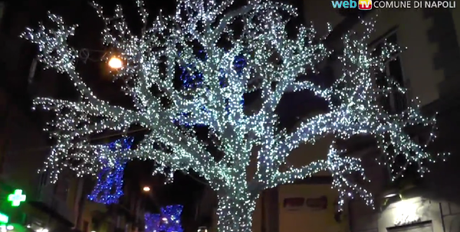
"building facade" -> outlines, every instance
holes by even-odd
[[[415,170],[408,170],[406,176],[393,182],[389,181],[389,174],[386,168],[377,166],[373,161],[378,154],[376,151],[364,153],[360,155],[366,168],[368,177],[373,181],[368,187],[376,197],[376,211],[365,205],[358,199],[349,203],[349,232],[449,232],[460,232],[459,189],[455,176],[458,176],[459,147],[456,143],[459,126],[459,113],[458,100],[460,96],[457,90],[460,86],[459,70],[460,54],[459,44],[460,14],[459,9],[421,9],[401,10],[389,9],[366,12],[349,11],[333,9],[330,1],[315,2],[304,1],[305,14],[308,21],[313,21],[318,27],[330,21],[334,29],[328,39],[331,47],[340,49],[340,36],[349,30],[362,31],[362,27],[359,23],[358,16],[365,20],[378,15],[375,33],[369,42],[370,47],[376,46],[384,40],[394,42],[409,48],[389,63],[386,72],[410,90],[406,96],[394,97],[391,106],[394,111],[403,104],[410,104],[408,98],[420,97],[426,116],[438,112],[438,140],[429,147],[435,151],[447,151],[453,153],[446,161],[430,165],[432,171],[423,178],[418,178]]]
[[[54,186],[48,183],[46,174],[41,175],[37,173],[49,152],[49,145],[46,134],[42,131],[41,116],[37,113],[31,112],[31,102],[28,81],[28,77],[34,74],[32,67],[33,54],[22,40],[18,38],[20,28],[24,26],[28,19],[33,20],[34,14],[26,16],[27,9],[22,9],[20,5],[3,2],[1,6],[1,22],[0,26],[1,54],[0,64],[2,76],[0,85],[1,111],[1,158],[1,170],[0,175],[2,186],[0,190],[2,207],[0,211],[9,216],[9,223],[14,226],[14,230],[19,231],[31,229],[36,231],[57,230],[66,231],[73,227],[73,216],[72,206],[74,199],[75,182],[66,176]],[[15,190],[21,190],[26,200],[16,207],[12,206],[7,197]]]
[[[72,173],[62,173],[59,180],[56,184],[51,184],[48,179],[48,173],[38,173],[49,153],[51,143],[46,132],[43,132],[44,122],[50,119],[48,115],[32,110],[31,100],[37,96],[69,97],[68,88],[63,87],[62,77],[53,70],[44,71],[34,60],[36,48],[24,40],[19,38],[20,33],[28,26],[36,26],[38,21],[46,21],[46,11],[51,10],[57,13],[63,14],[68,21],[81,20],[83,10],[92,10],[86,1],[73,1],[60,4],[54,1],[32,1],[0,1],[0,128],[0,215],[7,215],[9,220],[7,224],[0,222],[0,226],[13,225],[7,229],[12,232],[21,231],[52,232],[78,231],[85,232],[132,232],[143,231],[145,206],[147,201],[138,185],[128,184],[124,185],[125,194],[119,203],[109,206],[92,202],[86,198],[94,186],[94,181],[91,177],[85,178],[78,178]],[[21,202],[19,206],[12,206],[7,197],[16,190],[22,190],[22,195],[26,195],[26,200]],[[89,24],[94,23],[90,20],[83,20],[82,24]],[[92,39],[86,37],[78,41],[88,42]]]
[[[72,194],[75,190],[75,182],[71,179],[65,177],[55,185],[49,184],[46,178],[46,174],[38,174],[38,170],[45,159],[49,151],[49,146],[46,140],[46,136],[35,122],[24,111],[25,109],[15,101],[18,99],[10,95],[3,87],[0,94],[2,101],[2,134],[1,171],[0,175],[2,186],[0,190],[2,196],[2,212],[10,216],[10,221],[15,224],[32,227],[36,229],[47,229],[51,227],[62,228],[72,227],[73,215],[71,208],[74,197]],[[18,189],[26,196],[26,201],[17,207],[13,207],[9,206],[8,195]]]

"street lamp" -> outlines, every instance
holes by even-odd
[[[119,58],[114,56],[110,58],[108,62],[108,66],[113,69],[119,69],[123,67],[123,61]]]
[[[390,188],[383,191],[382,196],[382,198],[386,199],[391,198],[397,196],[399,192],[398,189],[394,188]]]
[[[143,188],[144,193],[145,192],[150,192],[151,189],[149,188],[151,187],[145,186]]]

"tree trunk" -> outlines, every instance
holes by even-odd
[[[240,199],[224,196],[219,196],[218,212],[217,213],[219,217],[218,226],[218,232],[252,232],[252,219],[255,208],[256,203],[256,199],[250,199],[247,197]]]

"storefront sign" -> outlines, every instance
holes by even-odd
[[[397,226],[399,226],[406,225],[418,222],[422,221],[421,220],[420,216],[418,216],[416,210],[407,210],[409,211],[404,210],[404,212],[402,212],[398,215],[396,217],[394,221],[394,225]]]
[[[11,193],[8,197],[8,201],[11,202],[11,206],[16,207],[20,205],[20,204],[26,200],[26,195],[24,195],[22,190],[20,189],[16,189],[12,195]]]
[[[305,198],[301,197],[293,197],[289,198],[285,198],[283,202],[283,206],[286,210],[293,211],[299,210],[304,206]]]

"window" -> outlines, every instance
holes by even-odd
[[[88,221],[84,221],[83,226],[83,232],[89,232],[89,222]]]
[[[402,87],[407,87],[407,80],[404,79],[402,66],[399,54],[394,54],[386,63],[385,71],[376,73],[376,85],[379,87],[390,87],[394,90],[390,94],[386,96],[382,95],[379,100],[384,107],[388,112],[394,114],[399,113],[408,107],[408,102],[406,94],[397,91],[395,87],[390,85],[387,81],[385,77],[389,77],[396,82]],[[398,44],[397,32],[393,30],[388,33],[382,38],[371,44],[372,47],[375,47],[374,55],[379,55],[381,51],[384,44],[385,40],[389,43],[394,44]]]

